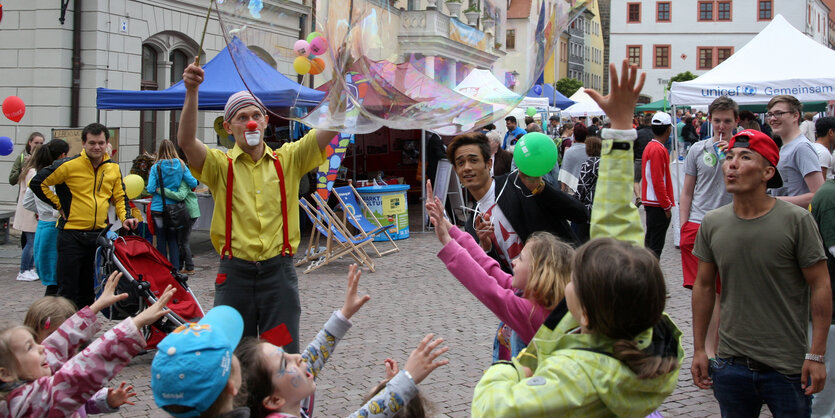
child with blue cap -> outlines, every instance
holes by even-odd
[[[177,417],[250,417],[248,408],[233,409],[233,400],[241,385],[241,365],[233,353],[242,336],[244,324],[241,316],[235,309],[228,306],[217,306],[211,310],[199,322],[183,325],[164,338],[158,345],[158,351],[151,364],[151,386],[156,404],[171,415]]]

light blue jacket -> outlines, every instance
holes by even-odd
[[[191,189],[196,187],[198,183],[186,166],[180,159],[170,159],[156,162],[150,169],[146,191],[152,194],[152,198],[151,211],[162,211],[162,203],[159,188],[161,182],[163,187],[175,190],[179,188],[181,181],[185,181]],[[173,204],[178,201],[166,194],[166,204]],[[162,181],[159,180],[158,167],[161,169]]]

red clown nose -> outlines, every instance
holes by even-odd
[[[257,130],[258,126],[257,122],[253,121],[249,121],[246,126],[247,130],[249,131],[253,131]]]

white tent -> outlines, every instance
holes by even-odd
[[[585,102],[593,102],[593,100],[589,95],[585,93],[585,88],[581,86],[573,95],[569,97],[569,99],[578,103]]]
[[[579,102],[569,107],[562,112],[567,113],[572,117],[593,116],[600,116],[606,114],[599,106],[596,102],[592,101],[590,102]]]
[[[457,92],[473,99],[496,105],[508,105],[515,104],[523,100],[523,96],[513,92],[503,85],[489,70],[475,69],[468,74],[454,89]],[[545,102],[547,107],[547,98]]]
[[[740,104],[766,104],[772,97],[783,94],[793,95],[802,102],[825,101],[835,99],[835,52],[811,39],[796,29],[780,15],[777,15],[768,26],[744,46],[715,68],[693,80],[672,83],[670,103],[676,105],[688,105],[709,104],[719,96],[727,95]],[[774,53],[782,54],[777,58]]]

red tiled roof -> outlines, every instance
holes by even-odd
[[[530,17],[531,5],[531,0],[511,0],[510,4],[507,11],[507,18],[511,19],[515,18],[526,19]]]

